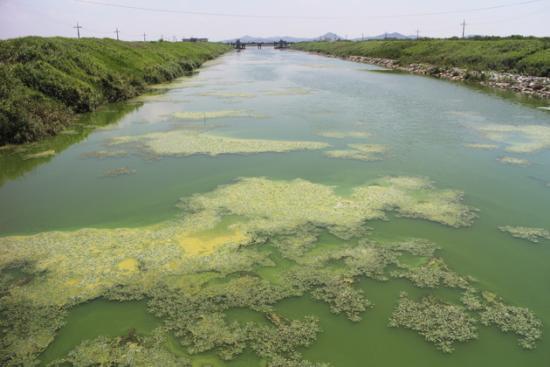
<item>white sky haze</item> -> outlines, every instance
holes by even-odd
[[[463,0],[458,2],[429,0],[409,1],[405,0],[385,1],[355,0],[322,1],[308,0],[204,0],[198,1],[176,0],[0,0],[0,39],[31,35],[76,37],[76,30],[72,28],[78,22],[84,27],[81,31],[83,37],[115,37],[114,30],[119,27],[121,40],[141,40],[146,32],[148,39],[158,39],[162,35],[167,39],[196,36],[207,37],[213,40],[231,39],[245,35],[262,36],[278,36],[316,37],[328,32],[334,32],[343,37],[355,38],[393,32],[411,35],[419,29],[421,35],[433,37],[457,36],[461,34],[461,23],[464,18],[467,24],[466,33],[470,35],[476,34],[504,36],[514,34],[542,36],[550,36],[550,0]]]

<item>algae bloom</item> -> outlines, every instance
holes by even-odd
[[[542,228],[536,228],[516,226],[502,226],[498,228],[503,232],[508,233],[514,237],[527,240],[534,243],[538,243],[542,240],[550,240],[550,231]]]
[[[352,138],[367,138],[371,135],[367,132],[361,131],[339,131],[332,130],[328,131],[322,131],[317,133],[317,135],[324,137],[337,139]]]
[[[182,120],[203,120],[218,119],[236,117],[254,117],[255,115],[249,111],[237,110],[221,110],[219,111],[193,111],[177,112],[171,115],[175,118]]]
[[[530,165],[530,162],[528,160],[514,157],[505,156],[500,158],[499,157],[498,161],[504,164],[520,166],[525,166]]]
[[[334,150],[325,152],[326,156],[331,158],[348,159],[367,161],[377,161],[382,159],[382,155],[387,152],[387,147],[383,145],[375,144],[350,144],[347,146],[351,149],[341,150]]]
[[[497,142],[506,144],[507,146],[506,150],[510,152],[519,153],[530,153],[550,148],[550,127],[542,125],[511,125],[491,124],[475,128],[478,130],[489,139]]]
[[[202,154],[212,156],[216,156],[224,154],[246,154],[270,152],[278,153],[305,150],[317,150],[329,147],[326,143],[310,141],[290,141],[255,139],[247,139],[235,138],[212,134],[188,129],[165,132],[161,132],[135,136],[126,136],[113,138],[109,144],[113,146],[135,143],[146,152],[153,155],[160,156],[189,156],[197,154]]]

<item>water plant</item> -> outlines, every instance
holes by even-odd
[[[497,296],[491,295],[490,297],[484,296],[488,304],[480,314],[481,322],[485,325],[494,325],[504,332],[516,334],[518,337],[518,344],[525,349],[534,349],[538,340],[542,337],[542,323],[528,308],[513,306],[504,304]]]
[[[160,132],[134,136],[125,136],[113,138],[108,145],[115,146],[136,144],[147,153],[154,156],[188,156],[198,154],[203,154],[211,156],[215,156],[223,154],[247,154],[269,152],[286,152],[304,150],[318,150],[330,146],[325,143],[310,141],[291,141],[256,139],[245,139],[228,137],[199,131],[199,130],[186,129],[164,132]]]
[[[462,307],[444,302],[432,296],[425,297],[418,301],[411,300],[405,292],[400,295],[399,302],[390,319],[389,327],[403,327],[417,332],[443,352],[449,353],[454,350],[454,344],[461,342],[466,342],[477,338],[477,333],[476,320],[470,316]]]
[[[419,287],[451,287],[463,290],[467,311],[489,312],[492,304],[480,298],[470,279],[454,273],[437,254],[437,246],[427,241],[416,239],[378,243],[369,240],[367,221],[384,218],[391,211],[403,216],[426,219],[455,227],[470,225],[476,212],[462,203],[462,192],[436,189],[428,179],[413,177],[387,177],[356,187],[349,195],[338,195],[332,187],[301,180],[277,181],[261,178],[244,178],[206,193],[191,196],[181,201],[182,215],[173,220],[142,228],[85,229],[69,232],[49,232],[28,236],[0,237],[3,255],[0,259],[0,270],[23,267],[31,277],[27,282],[16,282],[11,278],[1,278],[2,330],[9,331],[1,349],[0,358],[6,366],[35,363],[37,356],[53,340],[69,309],[74,305],[101,297],[115,301],[147,300],[148,310],[164,321],[163,333],[172,333],[189,354],[211,352],[226,360],[233,359],[250,349],[273,366],[323,366],[303,359],[299,350],[312,344],[321,330],[315,318],[288,320],[275,313],[277,303],[285,299],[307,295],[327,305],[331,312],[357,322],[373,304],[356,285],[364,276],[384,282],[394,278],[406,278]],[[468,332],[475,331],[459,306],[431,300],[412,304],[404,301],[392,321],[395,325],[417,330],[443,350],[450,351],[454,342],[467,340]],[[130,355],[141,361],[152,355],[171,364],[174,358],[148,336],[135,336],[132,340],[100,338],[86,341],[61,360],[76,365],[85,360],[100,363],[93,354],[112,364]],[[518,324],[528,314],[512,308],[518,315],[505,327],[501,316],[484,316],[488,323],[514,332],[534,346],[542,325],[530,320],[527,328]],[[265,323],[228,321],[226,312],[237,307],[252,310],[265,316]],[[319,238],[326,231],[342,238],[340,245],[318,248]],[[279,262],[281,257],[288,262],[281,272]],[[413,265],[403,257],[417,258]],[[274,270],[264,278],[262,270]],[[423,316],[425,324],[417,324]]]
[[[53,156],[57,153],[56,152],[55,150],[47,150],[41,152],[29,154],[23,156],[23,160],[38,159],[48,158]]]
[[[498,228],[503,232],[508,233],[514,237],[527,240],[534,243],[538,243],[542,240],[550,240],[550,231],[542,228],[537,228],[517,226],[502,226]]]
[[[352,138],[367,138],[371,135],[367,132],[361,131],[343,131],[330,130],[326,131],[322,131],[317,133],[317,135],[324,137],[337,139]]]
[[[121,168],[116,168],[108,170],[103,173],[103,177],[114,177],[132,175],[136,173],[136,170],[128,168],[129,167],[119,167]]]
[[[65,357],[48,364],[48,366],[122,366],[129,365],[139,367],[144,367],[156,365],[160,365],[170,367],[191,367],[191,361],[185,357],[177,356],[167,350],[163,345],[167,337],[162,328],[154,330],[151,336],[141,336],[136,334],[134,330],[130,330],[126,336],[110,338],[102,336],[92,340],[86,340],[80,344],[75,348]]]
[[[326,156],[331,158],[350,159],[366,161],[377,161],[382,159],[382,155],[387,151],[387,147],[383,145],[371,144],[350,144],[347,146],[351,149],[341,150],[333,150],[325,152]]]
[[[550,148],[550,127],[542,125],[516,125],[494,124],[475,126],[475,129],[479,130],[488,139],[507,145],[506,151],[516,153],[530,153]]]
[[[498,159],[499,162],[510,165],[525,166],[529,165],[530,163],[528,160],[514,157],[505,156]]]
[[[239,110],[222,110],[220,111],[194,111],[176,112],[171,115],[175,118],[182,120],[206,120],[226,118],[235,117],[254,117],[255,115],[249,111]]]
[[[493,150],[498,148],[498,145],[494,144],[487,144],[477,143],[473,143],[471,144],[465,144],[465,147],[476,149],[489,150]]]

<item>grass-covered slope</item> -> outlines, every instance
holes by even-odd
[[[70,123],[76,113],[92,111],[101,104],[123,100],[135,96],[144,91],[146,85],[171,80],[193,70],[204,62],[217,56],[228,50],[226,45],[207,43],[131,42],[122,42],[109,39],[79,39],[27,37],[16,39],[0,41],[0,144],[30,142],[54,134]]]
[[[397,60],[403,65],[414,63],[426,63],[441,66],[452,66],[475,70],[490,70],[538,76],[550,77],[550,38],[509,38],[505,39],[475,39],[461,40],[457,39],[437,40],[397,40],[353,42],[348,41],[332,42],[316,42],[300,43],[293,46],[294,49],[343,57],[350,56],[361,56],[392,59]]]

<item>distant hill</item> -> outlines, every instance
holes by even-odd
[[[248,35],[238,38],[241,42],[248,43],[260,42],[267,43],[275,42],[281,40],[294,43],[299,42],[324,41],[335,41],[345,39],[337,34],[330,32],[325,34],[314,38],[310,38],[287,36],[258,37]],[[392,32],[375,36],[368,36],[364,37],[365,40],[392,39],[414,39],[417,37],[413,35],[404,35],[400,33],[396,32]],[[226,43],[233,43],[238,39],[236,38],[222,41]],[[360,40],[363,38],[359,37],[352,40]]]
[[[238,38],[240,41],[245,43],[258,42],[270,43],[282,40],[289,42],[297,42],[318,41],[322,40],[333,41],[338,40],[343,38],[338,35],[334,33],[329,32],[321,36],[313,38],[296,37],[288,36],[282,36],[260,37],[256,37],[248,35]],[[222,41],[226,43],[233,43],[238,39],[236,38]]]
[[[391,32],[393,33],[388,33],[382,34],[375,36],[369,36],[364,38],[366,40],[370,40],[389,39],[414,39],[417,37],[414,35],[404,35],[400,33],[396,32]],[[361,40],[362,38],[357,38],[353,40]]]

